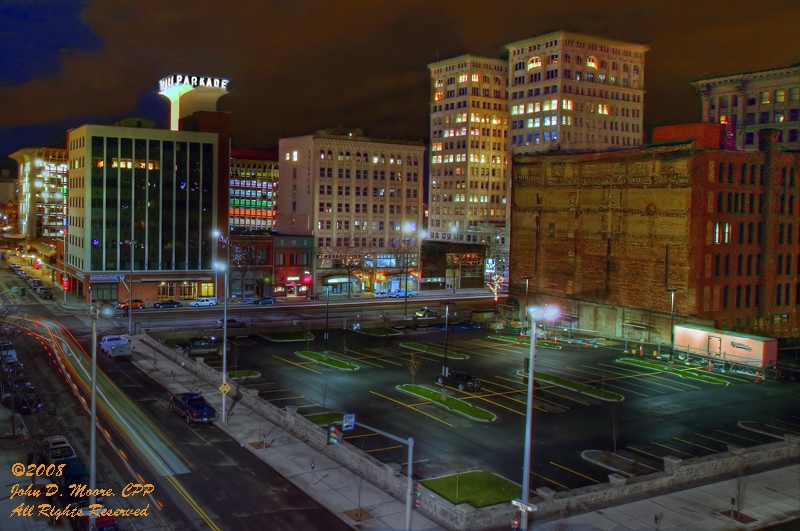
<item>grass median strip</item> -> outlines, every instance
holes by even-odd
[[[522,336],[490,335],[489,338],[516,343],[522,345],[530,345],[530,338],[527,336]],[[536,343],[536,348],[562,349],[562,345],[548,340],[538,339]]]
[[[613,402],[620,402],[625,400],[625,396],[564,378],[537,371],[535,373],[535,379],[540,382],[543,382],[573,391],[577,393],[604,401]],[[527,371],[523,372],[520,371],[519,374],[527,378]]]
[[[324,353],[306,350],[295,351],[295,355],[308,360],[313,361],[319,364],[331,367],[336,369],[354,371],[360,368],[358,365],[340,360],[333,357],[329,354],[326,360]]]
[[[496,415],[484,409],[471,404],[448,395],[443,402],[440,390],[414,384],[403,384],[396,387],[398,390],[434,403],[449,410],[462,415],[472,420],[483,422],[492,422],[496,420]]]
[[[471,471],[422,481],[423,486],[454,504],[466,503],[475,508],[487,507],[520,498],[522,490],[519,485],[493,473],[478,471]]]
[[[382,337],[395,336],[403,335],[402,331],[387,327],[366,327],[368,328],[354,329],[353,332],[365,335]]]
[[[228,373],[228,377],[232,379],[251,378],[256,378],[261,376],[261,372],[250,370],[244,370],[240,371],[233,371]]]
[[[438,356],[444,357],[445,351],[443,348],[436,347],[434,346],[411,342],[406,342],[404,343],[400,343],[400,346],[406,348]],[[456,352],[448,349],[447,353],[448,359],[469,359],[468,355]]]
[[[616,360],[617,362],[630,364],[665,372],[676,375],[681,378],[685,378],[695,380],[714,385],[728,386],[731,383],[726,380],[696,373],[687,369],[678,369],[671,367],[667,364],[651,362],[630,358],[621,358]]]

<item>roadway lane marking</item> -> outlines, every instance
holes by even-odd
[[[571,469],[567,467],[552,461],[550,461],[549,464],[556,467],[564,470],[583,478],[587,479],[596,483],[600,483],[601,481],[594,478]]]
[[[568,487],[558,482],[547,477],[541,475],[534,472],[531,472],[532,475],[544,480],[550,483],[558,486],[566,490],[572,490]]]
[[[322,372],[320,371],[315,370],[305,366],[305,365],[294,362],[281,357],[277,355],[273,355],[274,358],[278,359],[287,363],[295,366],[318,374],[322,374]]]
[[[370,393],[385,399],[403,406],[412,410],[418,413],[422,414],[440,422],[450,427],[454,427],[453,425],[437,417],[426,412],[420,410],[414,405],[409,405],[397,400],[373,391],[370,391]],[[425,402],[419,405],[433,404],[433,402]]]
[[[192,498],[179,482],[178,482],[172,475],[165,476],[181,495],[192,507],[211,529],[215,531],[221,531],[219,527],[214,522]]]
[[[714,449],[686,440],[676,437],[672,438],[678,441],[707,450],[718,454],[719,450]]]
[[[687,455],[691,457],[699,457],[695,455],[664,444],[652,441],[650,442],[653,444],[662,447],[675,452],[680,453]]]

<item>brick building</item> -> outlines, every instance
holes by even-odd
[[[640,340],[668,342],[670,337],[671,290],[675,290],[675,322],[693,322],[778,337],[796,336],[799,330],[796,307],[800,302],[800,227],[797,222],[799,153],[779,151],[776,131],[761,131],[761,151],[741,152],[721,150],[722,126],[712,123],[658,129],[654,138],[665,140],[640,149],[588,154],[542,154],[514,158],[511,255],[511,292],[521,301],[525,294],[525,277],[530,277],[530,301],[556,302],[574,327]]]

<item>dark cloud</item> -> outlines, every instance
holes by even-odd
[[[12,2],[10,17],[20,5],[57,5],[72,16],[40,18],[29,37],[18,31],[16,52],[30,68],[22,83],[5,83],[0,88],[0,128],[80,120],[81,116],[112,119],[128,115],[144,115],[165,123],[167,106],[154,96],[158,79],[174,72],[230,77],[232,93],[220,102],[223,109],[234,113],[235,142],[243,147],[274,145],[281,136],[305,134],[329,125],[363,126],[368,135],[423,139],[428,134],[429,62],[465,53],[497,56],[503,44],[560,28],[649,44],[646,68],[646,121],[655,125],[699,120],[699,101],[688,83],[705,73],[714,75],[769,68],[798,62],[796,29],[800,6],[796,0],[733,1],[635,0],[538,2],[514,0],[492,2],[468,0],[405,0],[289,1],[117,0],[89,2]],[[0,80],[16,76],[14,63],[0,62]],[[12,136],[6,128],[0,142]]]

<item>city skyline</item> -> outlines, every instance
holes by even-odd
[[[189,12],[174,4],[167,6],[147,1],[132,6],[76,1],[57,2],[45,12],[35,5],[14,1],[3,8],[11,52],[0,64],[0,98],[7,103],[0,122],[0,149],[4,156],[23,146],[64,143],[66,129],[86,123],[105,123],[136,115],[166,123],[167,105],[157,94],[157,80],[174,72],[229,77],[231,94],[221,100],[220,109],[234,113],[234,144],[241,148],[274,147],[280,138],[308,133],[338,124],[362,128],[369,136],[420,139],[428,137],[429,63],[463,54],[497,56],[505,43],[560,29],[647,44],[648,91],[645,101],[645,126],[700,121],[700,101],[690,83],[697,78],[785,66],[798,62],[790,25],[798,8],[792,1],[773,0],[769,6],[752,12],[743,2],[728,3],[722,11],[713,5],[665,4],[646,9],[626,0],[598,8],[578,3],[566,10],[510,1],[501,12],[471,9],[469,3],[444,2],[434,6],[415,1],[389,8],[354,1],[347,13],[331,12],[326,3],[308,2],[289,6],[246,2],[223,8],[216,2],[207,2]]]

